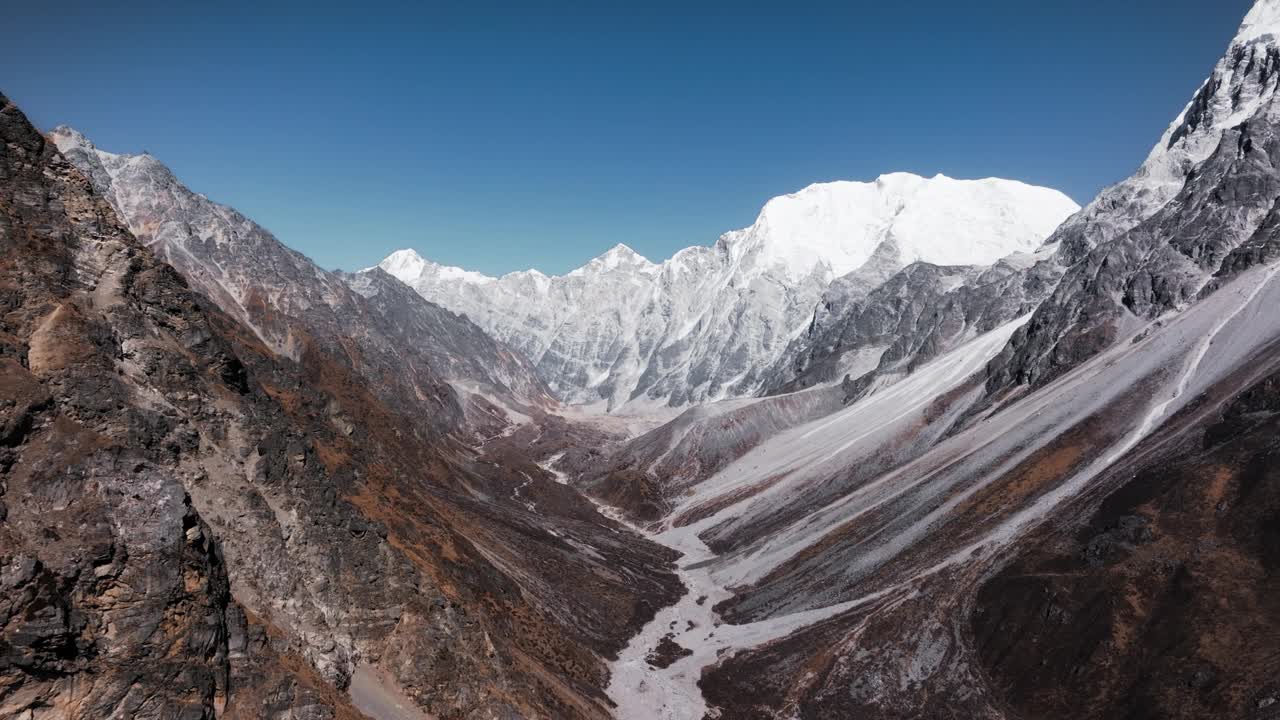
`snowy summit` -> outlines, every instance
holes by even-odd
[[[1259,0],[1245,17],[1235,39],[1235,44],[1245,43],[1267,35],[1280,36],[1280,0]]]
[[[965,180],[894,173],[869,182],[826,182],[768,201],[751,227],[724,234],[712,247],[692,245],[657,265],[621,243],[567,275],[550,277],[531,269],[496,278],[428,261],[410,249],[393,253],[379,265],[428,299],[467,316],[532,359],[545,381],[566,401],[607,407],[680,406],[758,392],[765,371],[810,323],[814,309],[830,282],[871,264],[892,270],[917,262],[945,265],[988,265],[1007,255],[1035,250],[1079,206],[1059,191],[1001,179]]]

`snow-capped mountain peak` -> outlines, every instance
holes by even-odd
[[[826,182],[768,201],[751,227],[722,235],[714,247],[692,246],[657,265],[621,243],[572,272],[553,278],[531,270],[495,278],[434,263],[409,250],[391,254],[379,266],[435,302],[471,318],[497,338],[525,353],[559,397],[573,403],[604,403],[611,411],[625,405],[679,405],[757,393],[775,360],[808,325],[825,289],[838,277],[851,273],[875,258],[878,269],[893,269],[918,261],[947,265],[985,265],[1012,253],[1035,250],[1056,226],[1079,208],[1063,193],[1007,180],[961,180],[895,172],[868,182]]]
[[[884,174],[871,182],[838,181],[811,185],[798,192],[774,198],[767,203],[752,227],[726,235],[722,242],[737,256],[754,252],[759,264],[783,269],[789,277],[799,280],[824,264],[838,278],[864,265],[884,242],[892,240],[898,246],[904,264],[919,261],[945,265],[989,264],[1012,252],[1031,251],[1069,215],[1079,207],[1061,192],[1002,179],[956,180],[940,174],[928,179],[911,173]]]
[[[57,141],[59,147],[65,149],[80,148],[92,150],[96,149],[92,142],[82,133],[75,128],[65,125],[57,125],[50,133]]]
[[[1280,0],[1258,0],[1245,18],[1235,38],[1234,45],[1249,42],[1267,35],[1280,36]]]
[[[649,272],[657,270],[659,266],[653,263],[623,243],[618,243],[604,253],[593,259],[581,267],[569,272],[570,276],[592,273],[606,272],[623,269],[632,269],[644,272]]]
[[[445,278],[465,280],[471,282],[479,283],[490,282],[495,279],[480,273],[453,266],[443,265],[424,258],[416,251],[412,249],[402,249],[389,254],[379,265],[387,272],[396,277],[407,276],[418,277],[428,272]]]

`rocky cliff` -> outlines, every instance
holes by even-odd
[[[293,335],[284,345],[190,289],[180,274],[136,240],[89,181],[4,100],[0,165],[4,372],[2,513],[4,601],[0,606],[0,716],[39,717],[344,717],[354,715],[345,691],[358,668],[371,668],[394,690],[437,717],[605,717],[606,659],[680,586],[666,569],[671,553],[631,538],[529,460],[514,454],[482,457],[447,430],[456,418],[449,381],[424,362],[413,406],[388,401],[340,336]],[[437,407],[444,420],[419,412],[420,403]]]

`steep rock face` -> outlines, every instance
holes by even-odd
[[[1033,250],[1077,206],[1058,192],[1002,180],[962,181],[895,173],[869,183],[842,182],[816,185],[769,202],[752,227],[723,235],[714,247],[690,247],[661,264],[653,264],[622,245],[561,278],[530,271],[494,278],[429,262],[412,251],[399,251],[380,265],[431,300],[465,315],[530,358],[553,390],[568,402],[620,407],[673,406],[755,394],[766,385],[768,369],[813,320],[813,310],[834,278],[849,276],[847,293],[867,292],[893,271],[913,262],[988,264],[1011,252]]]
[[[554,408],[559,405],[527,359],[504,344],[495,340],[469,320],[426,300],[395,278],[381,271],[361,273],[334,273],[365,300],[365,305],[377,319],[378,330],[392,351],[408,359],[424,358],[432,370],[449,382],[458,396],[464,399],[463,409],[469,426],[489,431],[502,430],[504,422],[523,420],[522,411],[536,413]],[[359,339],[365,334],[359,331],[348,331]]]
[[[823,293],[806,330],[791,341],[775,361],[764,382],[762,390],[767,394],[797,390],[820,383],[840,380],[844,374],[860,375],[862,370],[876,361],[873,349],[850,346],[843,336],[846,325],[869,294],[903,269],[899,252],[894,243],[886,241],[863,266],[834,280]]]
[[[1047,245],[1032,253],[1015,253],[987,267],[941,267],[916,263],[890,276],[871,292],[854,296],[843,293],[844,281],[834,283],[808,332],[791,345],[772,371],[768,393],[788,392],[820,384],[841,383],[847,403],[892,384],[935,358],[1032,312],[1052,291],[1065,270],[1055,256],[1056,245]]]
[[[1039,306],[1061,277],[1063,269],[1053,256],[1053,246],[1049,245],[1034,254],[1021,254],[1010,256],[987,268],[973,268],[963,282],[951,281],[955,288],[945,292],[927,292],[914,307],[914,323],[904,326],[881,356],[874,372],[842,381],[847,401],[861,397],[868,392],[889,384],[949,351],[1026,316]],[[884,312],[886,308],[877,306],[870,298],[862,312]],[[866,343],[855,335],[845,347],[860,348]]]
[[[386,400],[333,339],[302,343],[296,363],[263,342],[260,332],[221,312],[137,242],[81,174],[5,101],[0,209],[3,385],[14,400],[0,407],[4,480],[0,487],[4,598],[0,608],[0,703],[6,717],[172,717],[323,718],[355,716],[343,692],[356,667],[368,666],[436,717],[605,717],[606,659],[680,587],[666,568],[672,554],[626,534],[525,457],[481,457],[449,435],[415,432],[424,419]],[[424,364],[421,402],[448,403],[450,388]]]
[[[190,191],[162,163],[148,155],[120,155],[100,150],[74,129],[59,126],[50,135],[65,155],[85,173],[137,237],[223,310],[252,329],[275,352],[298,360],[314,345],[342,358],[378,390],[384,401],[421,417],[438,432],[447,432],[460,424],[471,393],[498,399],[501,404],[546,407],[554,403],[526,360],[493,340],[472,323],[430,303],[390,287],[386,276],[360,280],[360,288],[348,287],[345,275],[324,271],[307,258],[285,246],[264,229],[234,210]],[[459,393],[431,385],[443,380]],[[381,296],[378,302],[367,302],[365,296]]]
[[[0,323],[0,472],[0,716],[27,718],[155,718],[272,717],[353,718],[359,715],[283,644],[269,642],[267,629],[233,601],[221,547],[184,487],[191,479],[181,457],[201,444],[201,433],[226,427],[215,404],[232,404],[247,391],[245,369],[209,326],[178,277],[142,251],[85,181],[4,97],[0,96],[0,289],[5,311]]]
[[[1269,258],[1276,225],[1276,202],[1280,195],[1275,163],[1280,156],[1276,91],[1280,76],[1280,24],[1272,23],[1275,4],[1269,0],[1257,4],[1212,74],[1133,177],[1109,189],[1056,232],[1050,241],[1060,244],[1056,262],[1069,269],[1029,323],[991,367],[988,390],[995,395],[1019,385],[1040,386],[1102,350],[1136,324],[1179,309],[1218,286],[1216,281]]]
[[[918,340],[927,332],[926,324],[947,321],[932,314],[940,298],[956,287],[973,282],[982,271],[977,267],[945,267],[916,263],[893,275],[860,300],[850,304],[843,316],[822,318],[826,327],[816,326],[813,341],[798,358],[789,363],[795,371],[795,379],[778,389],[783,391],[802,388],[847,377],[855,381],[883,364],[899,363],[912,349],[901,345]],[[891,346],[898,346],[892,354],[888,352]]]

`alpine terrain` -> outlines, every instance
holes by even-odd
[[[109,153],[69,126],[40,133],[11,101],[0,95],[0,720],[512,718],[658,720],[885,718],[1102,719],[1280,718],[1280,250],[1280,0],[1257,0],[1217,65],[1135,172],[1081,208],[1059,192],[1008,180],[886,174],[870,182],[826,182],[768,202],[753,225],[655,264],[621,244],[563,277],[530,270],[494,277],[434,263],[407,249],[359,272],[326,271],[238,212],[193,191],[152,155]]]
[[[541,377],[564,402],[598,406],[608,411],[631,410],[633,414],[758,393],[767,384],[769,367],[814,323],[815,308],[837,302],[823,293],[839,278],[842,298],[868,291],[909,263],[926,262],[942,265],[987,265],[1015,252],[1033,252],[1053,229],[1079,207],[1059,192],[1003,180],[960,181],[941,176],[928,179],[899,172],[868,183],[846,182],[818,184],[768,202],[751,228],[724,234],[713,247],[689,246],[657,265],[621,244],[564,277],[548,277],[533,269],[496,278],[432,263],[411,250],[396,251],[378,266],[413,287],[425,298],[466,316],[532,360]]]

